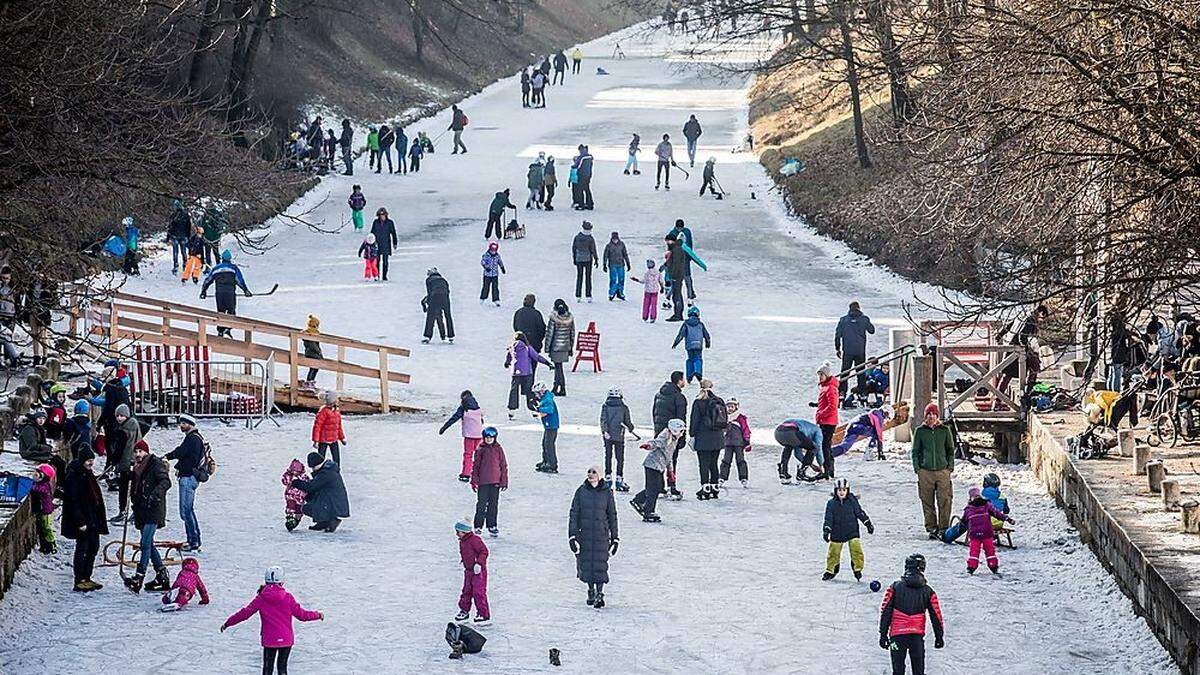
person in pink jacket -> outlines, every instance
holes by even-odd
[[[171,589],[162,595],[163,612],[175,611],[184,608],[198,591],[200,595],[200,606],[209,604],[209,597],[206,587],[198,573],[199,567],[197,559],[193,557],[186,557],[182,562],[182,568],[177,576]]]
[[[490,610],[487,598],[487,560],[489,553],[487,546],[479,536],[472,531],[471,524],[465,518],[455,523],[455,532],[459,542],[460,556],[464,571],[464,581],[458,604],[460,610],[454,620],[458,622],[465,621],[469,616],[473,600],[476,611],[475,624],[483,624],[490,621]]]
[[[446,430],[456,422],[461,421],[461,433],[463,440],[463,451],[461,471],[458,479],[463,482],[470,481],[475,453],[482,440],[482,435],[484,420],[482,411],[470,390],[464,390],[460,395],[460,404],[454,413],[446,421],[439,430],[439,435],[444,434]]]
[[[477,449],[470,482],[472,488],[477,494],[477,502],[474,520],[475,533],[479,534],[485,523],[491,536],[498,536],[497,516],[499,493],[508,489],[508,469],[505,453],[498,441],[498,433],[495,427],[489,426],[482,431],[483,440]]]
[[[288,659],[294,642],[292,618],[304,621],[324,620],[322,612],[304,609],[298,602],[283,586],[283,570],[276,565],[265,570],[264,585],[260,587],[257,595],[250,603],[230,616],[220,627],[221,632],[248,619],[257,613],[261,621],[261,641],[263,648],[263,675],[273,675],[277,664],[280,675],[286,675]]]
[[[979,565],[980,550],[982,547],[989,568],[994,575],[999,573],[999,563],[995,548],[994,537],[993,519],[1015,524],[1015,519],[995,508],[982,494],[980,488],[972,487],[969,491],[969,501],[963,512],[962,521],[968,532],[968,541],[969,553],[967,563],[967,572],[973,575]]]

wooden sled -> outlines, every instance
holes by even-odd
[[[996,546],[1013,550],[1017,548],[1013,542],[1012,537],[1014,530],[1006,526],[1002,526],[998,529],[994,529],[994,534],[993,538]],[[961,535],[953,542],[960,545],[968,546],[968,541]],[[962,519],[957,516],[952,516],[950,523],[952,527],[957,522]]]
[[[520,223],[515,218],[506,225],[502,234],[502,239],[523,239],[526,235],[526,229],[524,224]]]
[[[108,567],[117,566],[135,568],[140,560],[141,550],[140,544],[118,540],[111,540],[104,548],[101,566]],[[158,550],[163,563],[165,566],[181,565],[183,558],[182,546],[187,542],[173,541],[155,541],[154,546]]]

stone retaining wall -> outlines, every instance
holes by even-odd
[[[1200,658],[1197,653],[1200,636],[1200,619],[1132,539],[1127,531],[1106,509],[1070,458],[1062,441],[1056,438],[1035,416],[1031,416],[1028,432],[1029,464],[1049,493],[1067,513],[1069,520],[1105,567],[1113,574],[1123,591],[1133,600],[1136,610],[1142,615],[1185,674],[1200,675]]]
[[[11,585],[19,565],[34,548],[37,538],[35,518],[33,513],[31,500],[27,498],[14,510],[8,510],[11,515],[0,530],[0,597],[1,599]]]

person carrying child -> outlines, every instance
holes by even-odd
[[[31,489],[30,499],[33,512],[36,520],[39,546],[39,551],[44,554],[51,554],[58,553],[53,528],[53,513],[55,509],[53,498],[55,490],[57,473],[52,465],[43,463],[36,468],[36,480]]]
[[[643,463],[645,475],[645,488],[631,500],[631,505],[641,515],[644,522],[658,522],[662,520],[655,511],[658,498],[664,487],[665,476],[670,469],[672,454],[686,433],[686,423],[681,419],[675,418],[670,420],[657,437],[639,447],[649,452]]]
[[[980,548],[985,554],[988,567],[994,575],[999,573],[999,563],[995,548],[993,519],[1015,524],[1015,520],[1010,516],[998,510],[984,497],[979,487],[972,487],[968,492],[969,501],[963,512],[962,520],[967,531],[969,552],[967,563],[967,572],[974,575],[979,563]]]
[[[461,421],[461,432],[463,443],[462,465],[458,479],[463,482],[469,481],[473,472],[474,458],[477,449],[482,442],[484,417],[479,405],[470,390],[464,390],[460,395],[460,404],[453,414],[445,422],[439,430],[439,435],[444,434],[446,430],[456,422]]]
[[[305,359],[323,359],[323,355],[319,341],[308,339],[302,339]],[[320,320],[315,314],[309,314],[307,318],[306,327],[301,333],[314,336],[320,334]],[[309,367],[304,381],[300,387],[315,391],[315,383],[319,370],[314,367]]]
[[[303,518],[303,508],[307,498],[307,493],[293,485],[297,480],[304,481],[309,480],[305,466],[298,458],[294,458],[281,477],[281,482],[285,488],[284,494],[285,502],[285,527],[290,533],[299,525]]]
[[[724,445],[724,450],[719,472],[719,487],[723,487],[729,476],[732,464],[736,461],[739,480],[743,487],[748,487],[748,466],[745,460],[745,453],[751,451],[751,433],[748,421],[745,415],[740,412],[740,404],[736,398],[731,397],[726,403],[727,414],[729,422],[725,430]]]
[[[348,204],[351,209],[352,221],[355,231],[361,231],[364,227],[364,220],[363,211],[367,205],[367,201],[361,190],[361,186],[357,184],[352,186],[352,193],[348,199]]]
[[[703,348],[711,348],[711,339],[707,329],[700,319],[700,309],[694,305],[687,310],[688,317],[681,327],[672,345],[673,349],[682,341],[685,345],[687,356],[685,363],[686,381],[690,383],[694,377],[698,381],[703,379]]]
[[[363,278],[369,281],[377,281],[380,279],[379,260],[380,250],[374,233],[369,233],[358,249],[358,256],[364,260],[364,269]]]
[[[286,675],[288,659],[294,644],[293,617],[303,622],[325,620],[322,612],[305,609],[283,586],[283,569],[277,566],[267,568],[264,577],[264,584],[260,587],[256,596],[250,603],[227,618],[220,628],[221,633],[259,613],[261,624],[261,642],[263,649],[263,675],[273,675],[277,664],[281,675]]]
[[[843,544],[849,545],[852,570],[856,580],[861,580],[864,563],[864,557],[860,538],[859,521],[865,526],[869,534],[874,534],[874,527],[868,516],[862,508],[857,497],[850,492],[849,484],[846,478],[836,479],[833,495],[827,503],[824,517],[823,538],[829,544],[823,581],[828,581],[834,578],[840,570],[840,560]]]
[[[471,489],[477,493],[477,502],[474,520],[474,528],[477,535],[485,524],[491,536],[498,536],[497,514],[500,492],[508,490],[508,469],[505,453],[498,441],[498,433],[496,428],[489,426],[482,430],[482,441],[477,450],[470,476]]]
[[[162,595],[160,611],[165,612],[177,611],[184,608],[190,601],[193,596],[198,592],[200,596],[199,605],[207,605],[210,601],[207,589],[198,573],[199,569],[198,560],[192,556],[183,559],[180,571],[177,575],[171,589]]]
[[[647,269],[640,280],[636,275],[629,277],[634,281],[643,284],[644,288],[642,307],[642,320],[655,323],[657,316],[657,306],[658,296],[662,286],[662,277],[653,259],[646,259],[646,265]]]
[[[465,518],[455,523],[454,529],[459,542],[460,556],[464,571],[464,579],[458,605],[460,612],[455,616],[455,621],[465,621],[469,616],[473,601],[476,611],[475,624],[483,624],[490,621],[490,609],[487,597],[487,562],[489,551],[482,539],[472,529],[470,523]]]

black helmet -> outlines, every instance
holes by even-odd
[[[1001,483],[1000,477],[995,473],[989,473],[983,477],[983,487],[999,487]]]
[[[914,571],[923,573],[926,568],[926,559],[922,554],[914,553],[907,557],[905,561],[905,571],[907,572]]]

